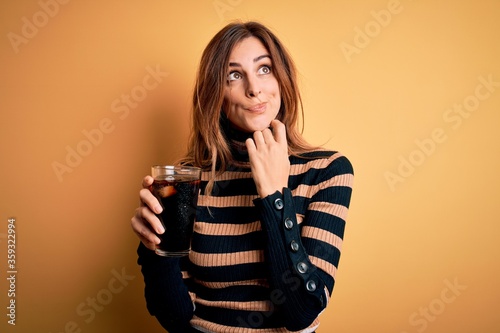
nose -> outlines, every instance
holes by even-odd
[[[246,93],[247,91],[247,96],[251,98],[253,97],[257,97],[261,92],[261,89],[259,85],[258,78],[256,77],[251,76],[247,77],[247,86]]]

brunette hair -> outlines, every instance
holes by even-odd
[[[299,155],[313,148],[304,140],[298,127],[299,115],[303,116],[303,106],[297,83],[297,75],[294,63],[288,52],[278,38],[265,26],[257,22],[250,21],[245,23],[239,22],[230,23],[217,33],[208,44],[202,55],[194,89],[192,111],[192,126],[187,155],[182,159],[182,163],[189,164],[200,167],[205,170],[212,170],[212,176],[207,187],[207,195],[211,192],[216,175],[223,172],[230,163],[234,162],[229,145],[224,135],[221,123],[222,109],[224,102],[224,90],[227,83],[227,72],[230,54],[234,46],[243,39],[256,36],[269,52],[273,66],[273,72],[278,82],[281,95],[281,106],[276,118],[285,124],[287,131],[287,141],[290,155]]]

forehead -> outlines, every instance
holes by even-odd
[[[270,54],[261,41],[257,38],[252,36],[253,37],[248,37],[238,42],[233,48],[230,54],[230,61],[236,61],[240,62],[246,60],[252,60],[259,56],[264,55]]]

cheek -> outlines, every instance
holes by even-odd
[[[274,78],[270,83],[269,87],[269,91],[273,97],[280,97],[280,88],[277,80]]]
[[[273,88],[272,92],[272,96],[276,101],[277,104],[281,104],[281,94],[280,89],[277,83],[276,84]]]
[[[224,98],[223,105],[226,107],[230,107],[238,104],[242,94],[239,87],[235,86],[230,87],[226,89],[224,93]]]

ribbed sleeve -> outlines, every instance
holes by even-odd
[[[322,288],[324,284],[318,280],[314,273],[316,269],[308,259],[301,241],[289,190],[285,188],[283,196],[278,192],[262,200],[256,199],[255,203],[261,214],[262,227],[266,236],[266,262],[270,275],[270,281],[271,289],[280,294],[280,298],[272,300],[283,314],[285,326],[289,331],[297,331],[309,326],[324,308],[326,301]],[[313,287],[307,292],[306,283]],[[284,223],[289,223],[290,229],[286,228]]]
[[[262,228],[266,237],[266,263],[270,272],[271,287],[282,295],[279,301],[287,330],[296,331],[308,327],[326,307],[329,295],[333,289],[335,274],[339,261],[341,242],[344,233],[345,217],[350,201],[353,169],[348,160],[343,157],[336,159],[319,173],[310,173],[303,186],[307,186],[311,198],[307,198],[307,210],[300,226],[297,221],[297,211],[290,189],[284,188],[283,193],[277,192],[263,199],[253,200],[261,218]],[[318,264],[323,270],[318,268],[314,263]]]
[[[161,325],[171,333],[184,333],[189,332],[191,328],[189,322],[193,315],[194,308],[186,286],[183,280],[181,271],[179,258],[169,258],[158,256],[152,251],[148,249],[141,243],[137,251],[139,256],[138,263],[141,267],[141,271],[144,277],[145,289],[145,297],[148,311],[157,318]]]

